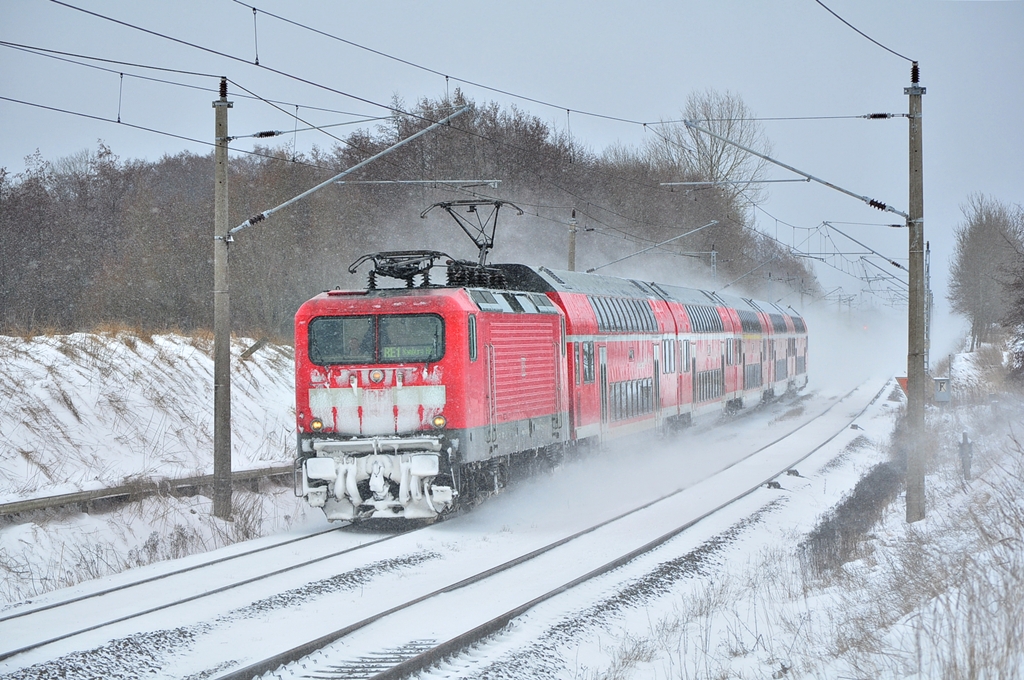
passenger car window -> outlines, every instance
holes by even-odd
[[[592,341],[582,343],[583,359],[583,375],[585,383],[593,383],[595,379],[594,342]]]

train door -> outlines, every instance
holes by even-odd
[[[679,351],[678,360],[681,368],[678,374],[678,385],[677,398],[682,412],[684,408],[692,411],[693,407],[692,388],[695,379],[695,375],[691,371],[691,344],[689,339],[679,340]],[[685,396],[690,393],[691,400],[686,407]],[[686,384],[687,378],[690,383],[688,387]]]
[[[655,422],[656,426],[660,421],[661,400],[660,381],[660,341],[653,343],[653,405]]]
[[[487,441],[493,450],[496,445],[496,435],[497,417],[495,393],[496,387],[496,378],[494,348],[490,343],[485,346],[487,365],[488,420]]]
[[[563,402],[563,386],[561,378],[559,355],[559,347],[564,349],[565,345],[564,341],[553,344],[553,364],[551,368],[552,373],[555,377],[556,395],[556,411],[552,421],[552,430],[553,434],[557,434],[562,427],[562,415],[564,407]]]
[[[598,348],[599,354],[599,369],[600,387],[601,409],[601,417],[602,431],[606,431],[609,420],[609,395],[607,369],[607,349],[605,345]]]
[[[692,409],[696,409],[699,400],[698,399],[699,395],[698,384],[699,383],[697,369],[697,361],[695,356],[691,360],[691,384],[692,392],[691,399]]]
[[[570,436],[574,438],[577,437],[575,433],[579,423],[581,372],[581,343],[573,342],[568,344],[571,355],[569,366],[572,372],[568,379],[569,383],[570,403],[568,404],[569,418],[569,428]]]

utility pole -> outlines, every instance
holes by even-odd
[[[231,469],[230,326],[228,250],[232,239],[229,233],[228,212],[228,109],[234,105],[227,100],[227,78],[221,77],[219,99],[212,103],[215,110],[215,170],[214,299],[214,486],[213,513],[218,518],[231,519]]]
[[[568,223],[569,225],[569,240],[568,263],[568,271],[575,271],[576,253],[576,238],[578,227],[578,222],[576,218],[576,210],[572,208],[571,218]]]
[[[911,70],[911,86],[904,89],[909,98],[909,202],[907,222],[909,235],[909,299],[908,322],[908,398],[907,419],[909,439],[907,457],[906,486],[906,521],[912,523],[925,518],[925,493],[924,452],[921,442],[924,431],[924,415],[927,377],[925,369],[925,315],[926,299],[924,250],[922,127],[922,96],[927,90],[919,84],[919,65],[915,60]]]

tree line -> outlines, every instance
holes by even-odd
[[[970,195],[961,208],[964,219],[954,230],[955,246],[951,263],[948,298],[953,310],[970,321],[970,349],[1007,335],[1011,336],[1012,369],[1017,376],[1024,379],[1024,208],[1019,205],[1011,205],[980,193]]]
[[[231,226],[296,195],[468,104],[470,112],[336,184],[238,234],[230,249],[232,326],[237,331],[287,339],[297,305],[325,288],[365,286],[365,272],[349,275],[348,265],[364,252],[416,249],[442,250],[459,259],[475,259],[475,247],[440,210],[421,220],[418,215],[432,203],[473,197],[511,201],[525,212],[503,211],[491,260],[565,268],[569,219],[574,209],[579,223],[578,268],[592,268],[718,219],[718,224],[607,272],[708,288],[741,278],[729,291],[776,299],[820,291],[812,272],[784,246],[752,228],[752,209],[763,167],[685,127],[665,124],[651,142],[638,148],[619,146],[595,152],[578,139],[517,108],[469,101],[458,90],[452,98],[422,99],[411,107],[395,101],[396,113],[376,128],[355,131],[333,146],[296,154],[289,146],[256,148],[252,154],[233,154],[228,167]],[[214,157],[184,151],[155,161],[123,159],[101,141],[97,148],[55,160],[31,156],[20,174],[0,168],[0,332],[87,331],[109,323],[151,330],[176,329],[186,332],[212,327]],[[715,132],[767,151],[768,142],[738,96],[710,91],[691,95],[683,115],[707,120]],[[445,179],[501,179],[499,186],[451,187]],[[660,182],[708,181],[692,188],[665,189]],[[358,183],[377,180],[436,180],[440,183],[400,184]],[[715,253],[717,279],[711,278],[711,251]]]

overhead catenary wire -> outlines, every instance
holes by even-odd
[[[725,118],[709,118],[701,119],[707,122],[765,122],[798,121],[837,120],[872,119],[880,119],[900,117],[907,117],[908,114],[880,113],[866,114],[837,115],[827,116],[785,116],[763,117]],[[672,119],[668,120],[651,121],[644,124],[651,126],[684,123],[686,119]]]
[[[156,31],[73,5],[62,0],[49,0],[55,4],[107,21],[151,35],[241,63],[256,66],[246,59]],[[346,97],[388,110],[394,113],[409,116],[431,124],[435,122],[423,116],[365,98],[277,69],[269,67],[264,64],[257,67],[287,78]],[[453,127],[452,129],[500,144],[504,144],[497,140],[490,139],[478,133]],[[554,183],[549,181],[555,187],[572,194],[563,188]],[[618,119],[627,122],[637,122],[624,119]]]
[[[850,240],[865,248],[866,248],[876,255],[885,259],[888,263],[897,268],[902,270],[907,271],[907,268],[895,261],[895,259],[885,256],[865,244],[842,231],[837,228],[832,224],[826,221],[824,225],[833,229]]]
[[[633,124],[642,124],[642,121],[612,115],[593,112],[577,109],[516,93],[463,78],[457,77],[406,59],[357,43],[353,41],[254,6],[238,0],[232,0],[237,4],[260,12],[275,19],[351,46],[406,65],[431,74],[485,90],[548,107],[591,117]]]
[[[254,13],[259,12],[280,21],[350,46],[445,79],[447,93],[447,82],[451,80],[487,91],[566,112],[567,116],[571,113],[591,117],[636,125],[657,124],[656,122],[646,122],[624,117],[573,108],[549,101],[521,94],[479,82],[455,76],[416,62],[382,51],[267,10],[239,0],[231,0],[236,4],[252,9]],[[866,115],[769,117],[742,119],[743,120],[774,121],[825,120],[868,118],[871,114]],[[684,122],[680,121],[658,121],[660,122]]]
[[[890,280],[898,283],[909,290],[909,283],[886,271],[865,257],[861,257],[860,260],[864,263],[876,268],[881,272],[886,280]]]
[[[844,24],[871,42],[894,55],[915,64],[915,60],[897,52],[876,40],[859,29],[827,6],[820,0],[814,0],[818,4],[839,20]]]
[[[57,0],[52,0],[54,3],[156,36],[227,58],[249,64],[253,63],[242,58],[131,24]],[[389,110],[395,114],[400,114],[430,122],[426,117],[364,98],[282,71],[261,65],[259,67],[280,75],[347,97]],[[665,227],[670,225],[652,225],[637,218],[588,201],[594,207],[638,225],[657,226]],[[596,115],[600,117],[635,124],[640,122],[624,118],[599,114],[568,108],[568,112],[576,112],[582,115]],[[578,194],[555,182],[545,180],[554,188],[576,198],[581,198]],[[469,130],[458,131],[513,148],[514,145],[506,144]],[[627,181],[641,186],[647,191],[653,187],[626,178],[618,177],[618,181]],[[531,98],[523,98],[546,106],[552,104]],[[619,230],[634,239],[643,239],[635,234]],[[480,84],[465,81],[469,84],[484,87]],[[495,88],[488,88],[494,91],[502,91]],[[512,93],[502,92],[515,97]]]
[[[0,46],[31,52],[49,53],[41,56],[60,55],[66,57],[73,57],[106,63],[172,73],[202,77],[217,78],[221,76],[214,74],[173,68],[142,64],[135,62],[90,56],[52,49],[0,40]]]
[[[6,47],[28,53],[110,73],[123,75],[132,78],[207,92],[218,93],[218,87],[208,87],[125,72],[75,60],[82,59],[107,63],[119,66],[162,71],[199,77],[219,79],[219,75],[168,68],[147,64],[98,57],[77,53],[73,53],[4,41],[0,41],[0,47]],[[270,99],[244,94],[236,94],[241,98],[267,101],[282,105],[295,106],[332,114],[367,117],[367,114]],[[387,117],[379,117],[373,119],[380,120]]]
[[[39,56],[45,56],[80,65],[92,68],[119,74],[123,80],[124,73],[91,64],[77,62],[67,58],[45,53],[52,52],[65,55],[70,55],[79,58],[91,59],[103,61],[107,63],[116,63],[125,64],[141,68],[147,68],[171,71],[206,77],[220,77],[212,74],[207,74],[195,72],[187,72],[176,69],[168,69],[161,67],[139,64],[131,62],[119,62],[116,60],[102,59],[88,56],[62,52],[29,46],[10,43],[0,41],[0,46],[5,46],[36,54]],[[316,130],[322,132],[336,141],[343,144],[356,148],[361,151],[366,151],[363,149],[359,149],[346,140],[326,132],[324,132],[324,128],[353,123],[351,122],[332,125],[316,126],[298,116],[297,112],[299,105],[295,103],[296,113],[292,114],[276,104],[286,102],[279,102],[262,97],[241,85],[237,81],[231,80],[232,84],[247,92],[241,97],[262,101],[274,107],[286,115],[292,116],[296,121],[300,121],[304,124],[308,126],[307,130]],[[216,92],[219,90],[212,88],[207,88],[171,81],[133,74],[128,74],[138,78],[196,89],[207,91]],[[264,131],[248,135],[241,135],[232,137],[231,139],[247,138],[251,137],[256,138],[266,138],[276,136],[283,134],[278,131]],[[384,119],[387,117],[369,117],[359,121],[354,122],[367,122]],[[332,111],[332,110],[319,107],[305,106],[313,110]],[[200,141],[180,135],[177,137],[189,141]],[[147,32],[151,32],[146,29],[128,24],[128,26]],[[107,17],[101,18],[107,18],[117,23],[125,23],[118,20]],[[348,112],[336,112],[346,115],[359,115]],[[203,50],[202,46],[197,46],[190,43],[184,43]],[[65,3],[57,3],[76,9],[79,9]],[[161,36],[173,40],[178,41],[178,39],[168,36]],[[265,156],[266,154],[253,153],[253,155],[261,156]],[[132,125],[140,129],[148,129],[141,126]],[[309,163],[301,163],[301,164],[319,167]],[[77,115],[77,112],[65,111],[65,112]],[[296,127],[293,134],[301,130]],[[236,148],[231,148],[232,151],[241,151]],[[297,161],[293,154],[292,161]],[[157,130],[152,131],[165,134]],[[90,14],[94,13],[83,10]],[[206,144],[210,144],[207,142],[200,142]],[[20,102],[22,103],[31,104],[27,102]],[[117,122],[120,122],[120,115],[119,118]]]
[[[694,129],[763,159],[840,192],[862,201],[870,206],[883,211],[892,212],[908,219],[910,218],[906,213],[875,199],[852,192],[844,188],[816,177],[775,159],[737,143],[699,126],[693,121],[687,121],[683,123],[688,127]]]
[[[388,117],[366,117],[353,121],[326,125],[316,126],[301,118],[297,114],[300,104],[294,104],[297,113],[291,114],[277,104],[291,104],[262,97],[231,79],[231,83],[246,93],[235,95],[243,98],[261,101],[294,118],[296,123],[293,133],[316,130],[322,132],[326,128],[384,120]],[[0,41],[0,46],[7,47],[81,66],[116,74],[123,80],[125,73],[98,65],[80,62],[66,57],[48,53],[56,51],[30,46],[22,45]],[[218,88],[210,88],[157,78],[128,73],[129,76],[143,80],[210,92],[218,92]],[[154,66],[99,58],[86,55],[61,52],[59,54],[70,55],[80,59],[100,60],[104,62],[158,70],[177,70]],[[280,131],[263,131],[251,134],[231,136],[230,140],[246,138],[267,138],[285,134]],[[305,108],[344,115],[360,115],[354,113],[306,105]],[[334,135],[325,133],[334,140],[352,146],[349,142]],[[193,75],[208,77],[216,77],[209,74],[190,72],[184,72]],[[120,118],[121,102],[119,89],[118,114],[117,122],[121,122]],[[310,127],[300,129],[296,126],[299,121]],[[297,162],[294,153],[291,161]],[[192,138],[181,136],[182,139],[189,140]],[[307,163],[300,164],[321,167]],[[242,151],[231,147],[232,151]],[[266,154],[253,154],[261,157]]]
[[[50,0],[52,3],[113,23],[179,44],[237,62],[252,65],[278,75],[348,98],[397,113],[402,113],[408,115],[415,115],[392,106],[384,104],[313,81],[306,78],[264,65],[255,64],[242,57],[208,47],[118,19],[59,0]]]
[[[49,0],[55,4],[164,39],[228,59],[249,65],[255,65],[247,59],[149,29],[96,12],[76,6],[62,0]],[[258,68],[343,96],[391,111],[396,114],[406,115],[430,123],[434,122],[425,117],[362,97],[262,64]],[[612,120],[643,125],[639,121],[613,116],[592,113],[566,107],[570,111],[585,115],[591,115]],[[485,139],[490,139],[478,133],[453,127],[461,132]],[[570,195],[576,194],[549,180],[548,181],[552,186]],[[550,103],[523,96],[523,99],[552,107]],[[488,88],[512,96],[517,96],[494,88]],[[488,140],[507,146],[515,147],[496,140]],[[486,87],[477,83],[462,81],[475,86]],[[632,221],[637,221],[620,214],[619,216]],[[646,189],[652,188],[641,184]],[[613,215],[618,213],[609,210]]]
[[[355,148],[351,142],[325,131],[324,128],[334,126],[315,126],[311,123],[299,117],[297,113],[293,114],[277,104],[266,99],[258,95],[251,90],[241,85],[234,80],[228,79],[230,83],[241,89],[256,99],[265,103],[287,116],[294,116],[295,120],[301,122],[305,125],[310,126],[309,129],[317,130],[340,143]],[[276,136],[281,133],[274,131],[274,135],[262,133],[265,136]],[[379,118],[375,118],[372,120],[379,120]]]
[[[302,128],[295,127],[292,131],[268,130],[250,134],[232,135],[227,139],[232,140],[250,138],[259,138],[257,139],[270,138],[285,135],[290,133],[295,134],[299,132],[320,131],[329,128],[339,127],[381,120],[381,118],[370,118],[318,126],[313,126]],[[296,117],[296,123],[300,120]]]
[[[795,230],[807,230],[807,235],[799,245],[795,244],[790,246],[779,240],[777,236],[773,237],[762,231],[758,231],[761,236],[775,243],[785,251],[796,257],[808,257],[840,272],[858,278],[842,267],[837,266],[826,257],[816,256],[800,252],[797,248],[805,245],[815,233],[819,233],[825,223],[823,223],[815,227],[802,227],[780,220],[749,197],[741,186],[737,194],[749,203],[755,211],[760,211],[778,224],[781,223]],[[677,141],[662,135],[654,129],[645,128],[668,143],[675,145],[680,145]],[[852,267],[855,263],[847,257],[841,256],[843,262]],[[886,258],[886,262],[893,262],[892,258]],[[900,227],[906,225],[885,225]],[[730,217],[725,219],[734,222]],[[832,242],[830,235],[828,240]]]
[[[371,157],[366,159],[275,207],[262,212],[227,231],[226,241],[230,241],[233,234],[264,220],[280,210],[331,184],[336,183],[339,179],[411,142],[456,117],[461,115],[471,108],[468,106],[464,106],[452,114],[437,122],[403,139]]]
[[[0,95],[1,100],[50,111],[109,123],[181,140],[212,147],[217,146],[214,142],[190,137],[158,129],[130,123],[83,112],[51,106]],[[261,152],[235,148],[230,149],[235,152],[275,160],[283,160],[275,156]],[[322,170],[332,170],[332,168],[302,161],[295,161],[299,164]]]

